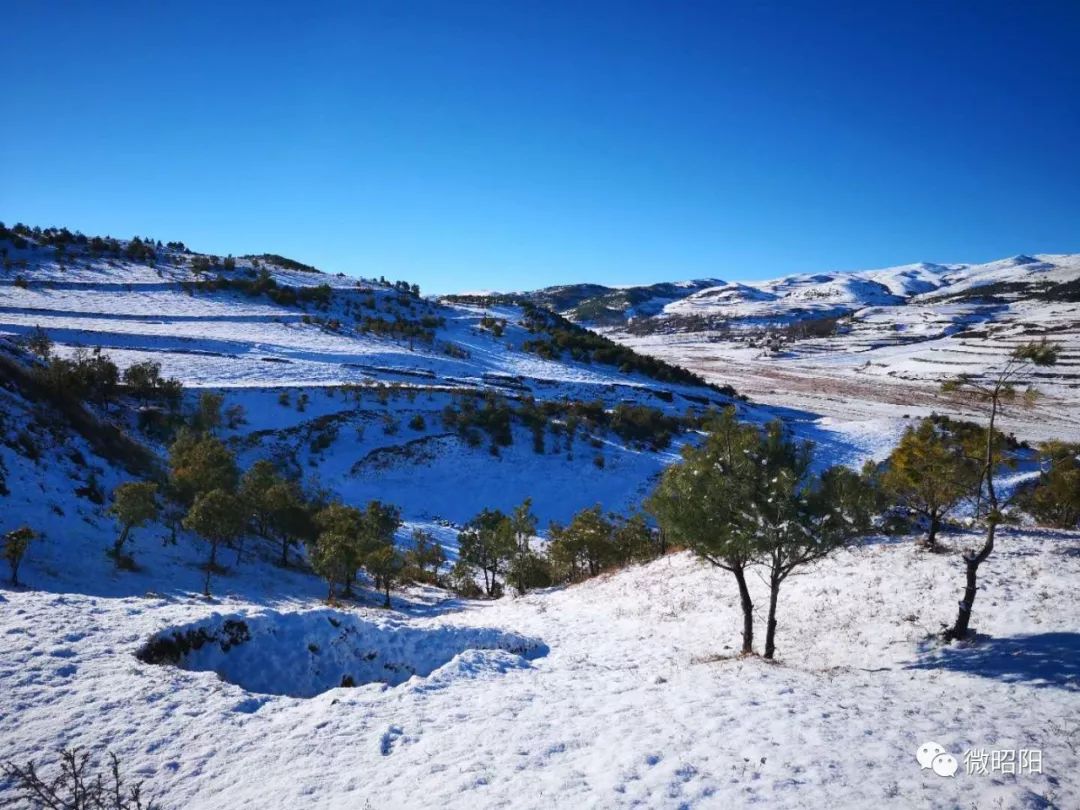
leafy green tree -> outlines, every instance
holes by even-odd
[[[389,589],[392,584],[400,579],[405,560],[397,550],[394,543],[396,530],[401,526],[400,511],[395,507],[373,499],[366,506],[362,513],[361,526],[361,563],[374,579],[376,588],[386,591],[389,607]],[[384,573],[391,579],[388,584],[383,578]]]
[[[234,454],[218,439],[193,433],[189,431],[183,431],[170,448],[170,487],[178,500],[189,506],[199,494],[215,490],[231,493],[235,491],[239,476]]]
[[[513,527],[510,519],[502,511],[485,509],[470,521],[459,535],[459,558],[468,565],[481,571],[484,579],[484,590],[487,596],[496,597],[502,594],[502,586],[499,580],[516,550]]]
[[[281,551],[280,564],[284,567],[288,565],[288,553],[291,546],[297,543],[314,539],[318,530],[314,523],[313,517],[297,485],[292,482],[283,481],[270,487],[266,492],[265,499],[272,507],[269,517],[269,532],[280,544]]]
[[[19,586],[18,573],[20,565],[31,542],[40,536],[28,526],[23,526],[6,533],[3,539],[3,556],[7,560],[10,571],[10,581],[13,586]]]
[[[379,529],[373,525],[376,515],[369,517],[367,513],[339,502],[334,502],[320,510],[314,518],[319,531],[309,548],[309,558],[313,567],[328,583],[328,602],[334,602],[337,586],[343,586],[343,596],[351,597],[357,569],[361,566],[366,555],[375,550],[378,544],[370,540]]]
[[[350,585],[356,566],[356,538],[350,535],[343,535],[336,531],[321,531],[308,550],[308,557],[312,567],[319,576],[326,580],[327,585],[326,604],[334,605],[337,593],[336,584],[345,586],[345,596],[351,596]]]
[[[943,384],[943,392],[968,403],[983,407],[988,417],[979,487],[979,498],[984,491],[988,509],[986,517],[986,535],[980,550],[970,549],[964,552],[965,574],[965,588],[954,624],[944,634],[946,640],[962,640],[968,636],[970,620],[977,591],[978,568],[993,553],[997,526],[1003,518],[994,480],[994,474],[999,452],[1000,433],[995,429],[996,420],[1002,409],[1018,401],[1030,404],[1038,397],[1037,391],[1030,385],[1034,369],[1056,365],[1061,346],[1048,342],[1045,338],[1038,342],[1029,342],[1016,347],[1002,364],[980,379],[963,375]],[[1024,385],[1026,390],[1019,392],[1017,387]]]
[[[119,561],[123,547],[132,530],[156,519],[159,513],[159,509],[156,497],[158,486],[155,482],[145,481],[143,482],[128,482],[118,485],[113,493],[113,502],[109,510],[120,525],[121,530],[112,548],[112,556]]]
[[[331,530],[322,530],[309,548],[309,560],[313,569],[328,582],[327,603],[334,604],[336,597],[336,586],[341,585],[346,588],[345,595],[350,597],[349,585],[356,567],[357,560],[356,537]]]
[[[682,450],[683,461],[667,468],[646,504],[647,511],[653,515],[670,541],[683,545],[716,567],[731,572],[737,583],[743,617],[742,654],[753,654],[753,603],[745,575],[758,554],[756,527],[748,526],[743,514],[744,507],[752,498],[757,478],[757,461],[753,456],[760,443],[756,428],[738,422],[733,408],[727,408],[709,427],[708,435],[700,446],[684,446]]]
[[[404,558],[398,550],[391,544],[385,544],[377,547],[366,554],[364,558],[364,566],[375,579],[376,583],[383,591],[385,596],[384,607],[391,608],[390,589],[399,581],[405,566]]]
[[[1034,485],[1021,493],[1018,499],[1021,507],[1041,524],[1061,529],[1076,529],[1080,524],[1080,445],[1054,441],[1043,443],[1040,447],[1040,475]]]
[[[212,434],[221,426],[223,420],[222,413],[222,408],[224,400],[223,396],[214,392],[204,391],[199,395],[198,408],[195,418],[195,426],[200,430]]]
[[[122,376],[124,384],[135,397],[144,400],[150,399],[155,394],[161,379],[160,368],[160,363],[149,360],[134,363],[125,369]]]
[[[553,523],[550,529],[549,555],[567,580],[573,582],[583,578],[596,576],[605,568],[617,561],[617,552],[613,537],[616,526],[603,515],[602,507],[598,504],[593,507],[584,509],[577,513],[565,528]]]
[[[655,558],[657,554],[652,535],[644,515],[637,514],[621,520],[615,525],[612,540],[614,547],[614,555],[620,563],[635,562],[642,562]]]
[[[760,438],[757,452],[749,454],[757,463],[749,472],[753,473],[752,497],[745,503],[742,519],[747,522],[747,531],[755,532],[758,549],[767,567],[770,592],[764,655],[768,660],[774,658],[778,600],[781,585],[793,571],[823,558],[870,528],[873,496],[868,482],[850,469],[840,466],[831,467],[819,476],[811,475],[812,443],[792,441],[779,420],[769,424]]]
[[[405,555],[406,566],[414,572],[413,576],[417,579],[434,584],[439,581],[439,571],[446,562],[446,555],[442,546],[431,533],[420,529],[414,529],[412,533],[412,547]]]
[[[395,534],[401,523],[400,510],[395,506],[383,503],[377,500],[371,500],[366,506],[362,514],[362,536],[367,549],[393,544]]]
[[[519,594],[524,594],[533,589],[549,587],[555,581],[552,563],[549,558],[531,549],[517,552],[509,563],[506,574],[507,580],[513,583]]]
[[[949,419],[925,418],[916,426],[908,427],[890,456],[880,482],[884,491],[898,502],[926,519],[928,526],[926,545],[933,550],[936,546],[937,533],[944,518],[962,501],[976,494],[982,468],[957,424]]]
[[[82,391],[85,398],[96,401],[103,406],[107,406],[114,395],[119,382],[119,370],[109,356],[99,346],[90,351],[81,347],[75,350],[72,360],[78,388]]]
[[[217,553],[219,545],[231,543],[242,535],[244,528],[244,519],[243,506],[237,497],[229,492],[219,488],[198,494],[182,523],[185,528],[202,536],[210,545],[210,555],[206,568],[204,595],[210,596],[211,573],[217,568]]]
[[[268,538],[277,503],[270,496],[279,494],[276,488],[285,481],[278,473],[276,467],[271,461],[263,459],[255,462],[240,478],[238,493],[244,504],[255,531],[260,537]]]
[[[543,581],[540,571],[540,563],[538,555],[532,550],[531,541],[537,531],[537,519],[532,510],[532,500],[527,498],[524,502],[515,508],[509,518],[514,547],[507,571],[508,578],[513,584],[518,593],[524,595],[535,581]]]
[[[312,567],[327,581],[329,588],[327,599],[333,602],[337,585],[343,586],[343,595],[352,597],[352,584],[356,577],[356,571],[370,559],[375,559],[381,566],[387,559],[371,556],[383,548],[393,548],[394,533],[401,524],[401,513],[390,505],[371,500],[362,511],[338,502],[332,503],[315,515],[315,523],[320,529],[309,550]],[[383,584],[377,573],[372,573],[381,589]]]
[[[147,360],[132,364],[125,369],[122,376],[123,383],[131,394],[144,402],[151,399],[159,397],[166,400],[173,406],[179,403],[183,392],[182,384],[176,378],[165,378],[161,376],[161,367],[159,362]]]

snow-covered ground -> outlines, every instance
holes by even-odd
[[[956,555],[920,553],[910,541],[875,543],[839,555],[785,585],[780,608],[779,663],[734,658],[741,620],[730,576],[681,553],[577,586],[484,604],[435,601],[429,590],[396,601],[398,619],[370,607],[347,610],[336,621],[356,630],[347,638],[316,605],[316,589],[285,577],[271,597],[264,583],[268,569],[252,563],[229,578],[226,596],[210,605],[190,592],[199,574],[192,568],[175,582],[158,570],[154,590],[136,593],[145,580],[107,573],[90,588],[56,581],[34,564],[25,573],[34,590],[3,590],[0,735],[8,756],[47,759],[58,746],[108,747],[170,807],[853,807],[1075,807],[1080,801],[1080,606],[1073,593],[1080,570],[1080,537],[1010,530],[987,565],[976,618],[983,644],[941,648],[930,638],[951,615],[961,577]],[[142,663],[135,654],[155,634],[194,624],[220,625],[222,615],[249,621],[251,638],[224,653],[212,646],[186,668]],[[959,758],[967,749],[1042,751],[1042,774],[938,776],[916,764],[915,749],[931,739]],[[426,672],[395,685],[363,684],[367,656],[402,665]],[[359,685],[301,697],[341,678],[351,674]],[[504,649],[513,633],[528,640],[524,655]],[[335,644],[368,651],[347,663]],[[471,640],[461,628],[492,628]],[[957,548],[970,539],[953,535],[946,542]],[[751,578],[760,605],[764,588]]]
[[[873,539],[788,580],[781,595],[778,663],[735,657],[741,621],[731,576],[681,552],[579,585],[476,603],[427,587],[395,592],[391,612],[377,608],[382,596],[364,588],[358,601],[327,609],[324,583],[300,569],[276,567],[277,550],[250,540],[240,561],[228,550],[210,601],[201,596],[205,547],[194,536],[155,525],[135,530],[131,544],[138,570],[119,572],[105,555],[117,527],[87,492],[108,491],[131,476],[95,455],[86,440],[35,421],[34,404],[0,385],[4,437],[25,431],[41,458],[0,441],[0,462],[10,494],[0,497],[0,531],[28,522],[45,534],[29,548],[20,589],[0,584],[0,759],[37,760],[48,770],[62,746],[118,754],[126,772],[169,808],[524,807],[1080,807],[1080,534],[1009,527],[983,570],[972,645],[938,646],[936,634],[953,616],[963,582],[959,551],[977,537],[948,534],[945,554],[921,553],[911,538]],[[634,511],[687,435],[662,452],[632,445],[609,433],[533,450],[528,430],[516,423],[509,448],[470,447],[441,423],[441,411],[464,391],[652,405],[670,414],[730,399],[703,387],[665,384],[606,365],[544,360],[523,350],[521,310],[414,302],[413,309],[445,319],[431,344],[330,328],[304,315],[353,321],[369,295],[384,318],[402,315],[393,290],[377,283],[274,268],[277,283],[299,287],[328,282],[337,292],[329,310],[289,308],[233,292],[188,292],[189,270],[102,259],[57,264],[48,253],[14,253],[30,266],[0,276],[0,339],[45,327],[63,353],[100,344],[121,366],[151,358],[189,387],[214,389],[245,410],[247,423],[224,431],[245,465],[267,456],[295,466],[312,483],[357,504],[374,497],[402,506],[406,526],[430,529],[454,557],[457,527],[485,506],[508,509],[530,496],[543,527],[595,502],[620,513]],[[709,299],[750,307],[861,305],[850,332],[832,339],[801,341],[780,357],[701,335],[614,336],[751,394],[739,416],[760,422],[778,416],[819,446],[818,464],[883,459],[911,418],[942,407],[936,383],[972,356],[996,357],[1023,331],[1072,338],[1076,305],[1009,301],[992,315],[1001,334],[963,334],[982,317],[981,303],[927,300],[946,283],[1013,280],[1018,267],[1070,280],[1074,256],[997,267],[917,266],[845,279],[833,276],[696,292],[669,308]],[[1067,379],[1051,379],[1041,409],[1007,423],[1024,438],[1080,436],[1075,389]],[[1041,774],[965,774],[961,755],[968,749],[1042,751]],[[919,768],[914,751],[926,741],[938,742],[962,762],[954,779]],[[503,337],[481,327],[484,315],[507,319]],[[750,580],[761,619],[767,591],[756,575]],[[919,340],[880,340],[893,331]]]

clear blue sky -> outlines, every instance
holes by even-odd
[[[430,292],[483,288],[518,289],[572,281],[634,283],[693,277],[760,278],[798,271],[880,266],[919,260],[977,261],[1023,252],[1080,252],[1080,3],[1074,2],[671,2],[377,2],[61,3],[39,0],[4,4],[0,219],[124,236],[144,234],[217,253],[278,252],[332,271],[410,279]]]

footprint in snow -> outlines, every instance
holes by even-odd
[[[383,756],[389,756],[393,751],[394,747],[397,742],[403,735],[403,731],[401,727],[396,725],[391,725],[382,735],[380,741],[380,751]]]
[[[267,701],[259,698],[250,698],[241,701],[233,706],[233,711],[239,713],[252,714],[258,711]]]

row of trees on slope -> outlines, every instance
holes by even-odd
[[[985,378],[961,377],[948,382],[943,390],[971,404],[984,407],[988,416],[985,427],[934,416],[907,430],[885,466],[867,465],[860,475],[843,467],[832,467],[819,474],[811,474],[812,446],[790,440],[779,421],[761,428],[739,423],[730,409],[714,424],[702,446],[683,449],[683,461],[667,470],[646,506],[671,538],[735,577],[744,619],[742,652],[753,652],[753,605],[745,574],[751,566],[764,566],[770,589],[764,655],[774,656],[778,598],[782,584],[794,570],[824,557],[870,529],[872,517],[888,503],[902,503],[923,516],[928,524],[927,546],[934,547],[942,520],[963,498],[974,501],[974,513],[986,529],[981,547],[964,550],[965,587],[955,622],[944,631],[946,640],[966,639],[978,587],[978,570],[994,550],[997,527],[1008,518],[995,481],[996,470],[1014,460],[1015,446],[995,427],[1002,409],[1013,403],[1034,401],[1037,392],[1025,385],[1034,369],[1055,364],[1059,347],[1044,341],[1017,346],[998,369]],[[1061,528],[1076,528],[1080,517],[1080,447],[1053,441],[1042,446],[1039,480],[1018,492],[1017,503],[1039,520]]]
[[[205,566],[204,594],[210,595],[212,573],[223,570],[220,555],[223,546],[236,550],[235,564],[240,565],[244,552],[244,537],[253,535],[275,546],[281,566],[289,565],[289,553],[297,544],[305,544],[311,567],[328,581],[331,602],[339,591],[350,597],[359,567],[369,570],[389,601],[389,591],[406,565],[405,557],[393,546],[394,533],[401,523],[398,509],[373,500],[362,510],[319,495],[308,497],[299,481],[286,477],[270,460],[259,460],[242,472],[231,449],[209,431],[186,428],[169,448],[169,475],[163,487],[156,481],[129,481],[115,488],[109,511],[120,527],[110,554],[122,568],[134,565],[126,549],[132,531],[162,518],[175,527],[179,525],[205,539],[209,549]],[[164,507],[158,498],[165,495]]]
[[[627,518],[605,513],[599,505],[580,510],[566,526],[554,522],[549,525],[547,544],[534,543],[539,525],[529,498],[508,514],[496,509],[485,509],[471,520],[458,535],[459,559],[450,573],[448,584],[463,595],[496,598],[502,595],[507,583],[519,594],[556,584],[577,582],[632,562],[644,562],[660,555],[659,535],[651,531],[644,516],[639,514]]]

